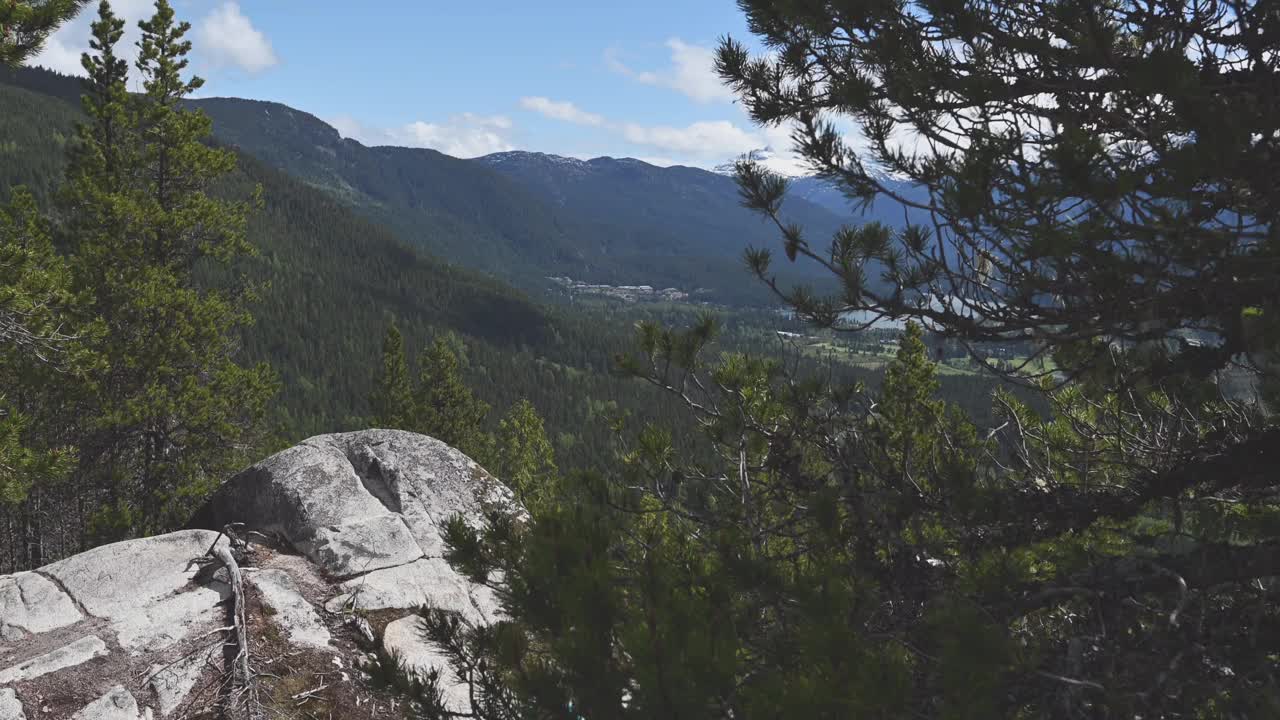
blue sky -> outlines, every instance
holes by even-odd
[[[430,0],[343,2],[324,0],[173,0],[179,16],[192,23],[193,69],[208,81],[201,94],[275,100],[312,113],[365,143],[432,147],[461,157],[512,149],[534,150],[581,157],[631,156],[662,164],[717,165],[749,150],[769,146],[786,150],[786,130],[756,128],[717,80],[711,68],[711,50],[724,33],[750,41],[742,15],[732,0],[618,2],[481,0],[474,2]],[[58,32],[35,62],[66,72],[78,71],[78,54],[86,48],[93,8]],[[116,0],[112,5],[133,24],[150,11],[150,0]],[[794,169],[780,156],[778,169]]]

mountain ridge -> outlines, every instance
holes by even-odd
[[[323,430],[358,427],[373,381],[364,368],[377,356],[386,324],[397,322],[414,352],[431,338],[454,331],[464,338],[474,359],[472,371],[507,378],[508,383],[482,382],[485,399],[498,408],[510,404],[516,396],[528,396],[550,417],[578,410],[554,405],[558,377],[543,376],[535,383],[511,379],[520,372],[533,372],[530,350],[568,368],[605,367],[613,343],[573,319],[499,280],[445,262],[403,242],[388,229],[353,211],[350,205],[240,151],[237,171],[225,179],[219,191],[243,198],[257,186],[263,187],[264,207],[249,217],[249,231],[260,253],[245,261],[242,268],[255,282],[267,282],[252,310],[257,322],[241,331],[243,358],[248,362],[268,361],[281,376],[282,388],[275,419],[284,435],[297,439]],[[0,147],[14,147],[0,156],[0,203],[14,186],[25,185],[52,211],[52,198],[63,177],[64,147],[81,112],[62,95],[6,84],[0,73]],[[202,282],[216,283],[221,276],[202,274]]]
[[[634,158],[597,157],[587,160],[534,151],[510,151],[469,159],[454,158],[434,150],[383,145],[370,147],[347,137],[317,116],[274,102],[229,98],[204,98],[190,102],[213,118],[216,137],[354,205],[364,214],[395,230],[402,239],[433,254],[502,278],[527,290],[545,291],[547,277],[564,275],[599,283],[711,289],[711,299],[732,304],[767,304],[771,301],[766,289],[743,281],[741,254],[748,246],[769,247],[779,243],[775,227],[742,206],[735,181],[710,171],[686,166],[659,167]],[[819,237],[835,232],[843,220],[830,210],[799,197],[789,200],[784,211]],[[784,281],[822,282],[820,268],[796,265],[779,268]]]
[[[634,158],[599,157],[586,160],[533,151],[510,151],[466,160],[428,149],[362,145],[314,114],[274,101],[209,96],[188,102],[211,117],[217,140],[338,199],[394,233],[402,241],[452,264],[462,265],[539,295],[548,292],[548,276],[568,276],[593,283],[707,289],[706,299],[732,305],[771,305],[768,290],[745,280],[741,257],[747,247],[777,248],[780,242],[776,227],[742,205],[734,179],[708,170],[686,166],[659,167]],[[848,205],[833,200],[833,192],[792,192],[782,207],[786,221],[802,225],[817,246],[843,225],[875,219],[895,223],[890,213],[873,213],[859,218]],[[80,95],[80,80],[40,69],[5,70],[0,81],[70,100]],[[829,276],[815,263],[777,263],[777,271],[783,283],[830,284]],[[817,180],[801,177],[796,188]]]

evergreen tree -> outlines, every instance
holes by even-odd
[[[917,451],[930,445],[935,435],[933,429],[941,414],[942,402],[933,399],[939,387],[934,364],[929,361],[921,326],[911,321],[906,326],[895,360],[886,370],[878,411],[885,421],[889,441],[884,447],[905,478],[910,477],[913,463],[928,454]]]
[[[969,342],[1028,339],[1057,354],[1057,367],[1074,372],[1111,362],[1110,344],[1145,345],[1156,351],[1124,359],[1157,379],[1204,376],[1268,350],[1246,316],[1271,318],[1277,295],[1270,291],[1278,252],[1274,228],[1280,204],[1268,183],[1275,137],[1256,129],[1272,126],[1277,110],[1252,98],[1265,96],[1278,70],[1249,49],[1280,44],[1269,3],[1253,0],[1225,5],[1173,1],[1039,2],[836,4],[792,5],[774,0],[742,0],[750,28],[777,54],[759,58],[730,38],[719,47],[716,68],[757,122],[795,127],[796,149],[813,170],[857,202],[901,207],[910,223],[898,232],[874,224],[821,237],[778,216],[788,183],[749,162],[739,172],[746,204],[778,222],[787,259],[819,262],[841,285],[829,296],[771,285],[802,316],[819,325],[852,328],[851,317],[922,318],[940,334]],[[752,250],[750,264],[767,284],[774,270],[768,250]],[[849,142],[832,123],[845,116],[860,127],[867,142]],[[918,151],[908,150],[903,138],[925,138]],[[874,272],[888,282],[868,282]]]
[[[105,2],[93,30],[96,55],[83,60],[90,77],[84,103],[89,118],[72,153],[64,199],[68,212],[77,285],[92,293],[85,312],[105,322],[105,333],[96,347],[102,368],[92,379],[92,406],[81,454],[81,481],[106,490],[110,505],[100,519],[101,532],[110,535],[157,531],[176,526],[221,477],[249,458],[261,438],[266,403],[275,390],[273,376],[265,366],[244,369],[235,362],[237,330],[251,320],[245,308],[252,289],[234,282],[206,290],[197,286],[193,275],[200,264],[227,264],[254,251],[244,232],[251,202],[228,202],[209,195],[208,188],[235,168],[234,154],[205,144],[211,129],[206,116],[181,108],[182,99],[202,84],[200,78],[182,79],[191,43],[183,39],[190,25],[177,22],[167,1],[158,0],[154,17],[141,23],[138,66],[144,93],[134,98],[123,91],[125,68],[113,51],[122,27]]]
[[[412,429],[415,419],[414,395],[401,333],[398,327],[392,322],[383,341],[381,370],[376,379],[371,404],[374,415],[374,422],[378,427],[398,429]]]
[[[843,229],[822,243],[780,214],[788,182],[750,161],[737,167],[743,200],[777,226],[786,258],[814,262],[830,270],[840,289],[826,296],[777,281],[767,249],[747,252],[748,265],[801,319],[837,331],[865,331],[865,316],[919,321],[997,373],[981,343],[1017,341],[1054,361],[1007,364],[1006,379],[1043,394],[1047,417],[998,392],[996,426],[982,430],[934,396],[940,382],[917,327],[908,326],[880,393],[733,352],[716,356],[710,321],[681,333],[642,323],[639,354],[624,367],[683,403],[704,431],[707,453],[681,453],[670,430],[646,428],[613,476],[568,486],[530,524],[495,516],[481,533],[450,524],[451,561],[479,579],[503,578],[504,623],[468,629],[440,612],[427,613],[429,630],[475,687],[477,717],[685,717],[1212,718],[1271,717],[1280,712],[1280,663],[1255,640],[1280,629],[1280,606],[1269,589],[1280,572],[1277,417],[1263,405],[1222,393],[1216,384],[1229,371],[1272,382],[1280,281],[1273,172],[1278,111],[1268,98],[1279,73],[1269,53],[1280,37],[1268,3],[1098,2],[806,2],[742,0],[749,26],[769,53],[758,58],[733,39],[722,42],[716,65],[758,122],[792,127],[797,150],[819,174],[857,201],[897,201],[914,221],[899,232],[877,225]],[[842,119],[858,126],[860,143],[839,136]]]
[[[490,406],[475,397],[461,376],[458,356],[446,338],[439,336],[422,356],[419,363],[419,374],[415,402],[417,418],[415,430],[436,438],[462,451],[484,465],[492,456],[492,438],[484,432],[483,423]]]
[[[553,485],[557,472],[553,449],[546,433],[543,419],[528,400],[522,399],[510,408],[506,416],[500,421],[496,441],[494,473],[506,484],[514,490],[521,501],[527,507],[539,506],[549,502],[554,493]]]
[[[38,52],[47,38],[59,26],[74,17],[89,0],[8,0],[0,4],[0,65],[19,65]]]
[[[20,188],[14,195],[9,205],[0,209],[0,349],[10,363],[21,361],[55,364],[70,339],[65,315],[72,298],[69,275],[65,263],[54,249],[49,230],[30,193]]]
[[[83,173],[101,173],[92,179],[98,186],[109,189],[122,180],[120,174],[126,159],[119,156],[129,147],[129,140],[123,135],[129,131],[129,98],[127,88],[128,62],[116,55],[115,49],[123,35],[125,22],[116,16],[108,0],[101,0],[98,9],[98,18],[91,26],[90,48],[94,52],[82,54],[81,63],[87,77],[80,103],[90,122],[77,125],[78,143],[72,147],[71,168]]]
[[[46,424],[55,416],[57,388],[72,382],[79,359],[76,348],[80,339],[68,325],[73,300],[67,268],[54,249],[49,232],[29,193],[19,190],[8,207],[0,207],[0,514],[16,513],[20,527],[19,555],[9,563],[27,567],[43,564],[42,527],[42,498],[70,471],[76,448]]]
[[[549,489],[547,501],[532,504],[529,525],[495,510],[480,533],[459,520],[449,525],[450,561],[479,580],[503,579],[498,591],[508,620],[488,628],[468,628],[444,612],[425,611],[428,631],[473,682],[477,717],[495,719],[571,715],[624,718],[693,717],[909,717],[914,703],[993,716],[983,688],[926,677],[913,687],[914,661],[893,636],[925,643],[908,629],[918,622],[920,584],[931,562],[958,562],[969,550],[942,520],[946,498],[973,494],[973,459],[983,451],[970,425],[955,417],[934,397],[937,387],[918,328],[906,336],[890,369],[895,385],[876,398],[856,386],[832,392],[818,382],[787,377],[782,364],[731,354],[705,367],[700,361],[713,334],[709,323],[681,334],[646,326],[641,341],[657,367],[672,371],[645,377],[695,402],[714,460],[686,463],[675,450],[671,433],[651,425],[635,438],[615,479],[579,475]],[[918,432],[938,441],[912,450],[916,464],[906,474],[897,451],[859,454]],[[953,667],[985,667],[1004,650],[994,645],[987,656],[976,646]],[[985,629],[955,612],[974,642],[990,642]],[[907,404],[918,402],[938,411],[900,421]],[[861,629],[873,617],[891,638],[868,637]]]

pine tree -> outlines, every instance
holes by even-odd
[[[31,194],[23,188],[14,193],[9,205],[0,209],[0,342],[0,352],[4,352],[10,363],[21,361],[49,364],[55,363],[69,340],[65,311],[72,302],[70,279],[65,262],[55,251],[48,226],[41,215]]]
[[[506,416],[500,421],[496,441],[494,473],[506,484],[514,490],[521,501],[527,507],[539,506],[550,502],[554,494],[554,484],[558,470],[555,463],[554,452],[546,433],[543,420],[529,401],[523,398],[510,408]]]
[[[83,61],[90,76],[85,105],[90,122],[79,130],[63,199],[68,212],[76,282],[92,295],[85,312],[106,324],[98,346],[102,369],[93,378],[92,406],[81,454],[81,481],[106,490],[109,506],[98,522],[104,535],[150,532],[174,527],[224,475],[247,459],[262,436],[262,421],[276,382],[267,367],[244,368],[235,363],[237,329],[251,320],[245,308],[252,290],[233,281],[211,289],[198,288],[192,276],[199,264],[226,265],[254,251],[245,234],[246,216],[254,204],[216,199],[208,190],[236,166],[233,153],[205,144],[211,130],[209,118],[181,107],[182,99],[202,84],[200,78],[182,79],[191,43],[183,39],[190,25],[177,22],[167,0],[157,0],[155,16],[143,23],[137,64],[144,92],[134,98],[123,92],[124,68],[113,50],[122,26],[104,2],[94,29],[94,48],[99,54]]]
[[[751,161],[737,167],[744,204],[776,224],[788,261],[815,261],[830,272],[836,291],[825,295],[777,282],[768,249],[749,250],[749,267],[799,317],[839,333],[863,330],[859,317],[914,319],[964,346],[985,369],[1042,396],[1054,417],[1040,417],[1004,393],[997,396],[999,450],[964,459],[951,450],[975,437],[904,392],[879,416],[885,427],[827,429],[827,436],[849,438],[849,508],[866,514],[869,488],[896,500],[865,516],[863,535],[898,538],[881,552],[895,563],[881,582],[915,590],[921,625],[903,632],[931,632],[935,644],[911,654],[923,715],[944,707],[955,716],[1240,717],[1274,714],[1280,702],[1275,663],[1237,641],[1274,627],[1280,606],[1254,592],[1280,571],[1276,468],[1280,460],[1280,422],[1253,394],[1228,395],[1221,384],[1232,375],[1264,388],[1275,381],[1280,204],[1271,188],[1277,108],[1264,102],[1280,74],[1261,48],[1280,44],[1269,3],[1095,2],[1050,3],[990,2],[797,3],[775,0],[742,0],[748,26],[767,56],[727,38],[717,52],[717,70],[758,123],[792,127],[796,151],[815,173],[858,203],[901,207],[906,226],[863,225],[821,239],[781,215],[789,182]],[[993,361],[983,343],[1017,340],[1053,364]],[[845,121],[858,130],[856,142],[840,134]],[[920,375],[907,366],[898,381]]]
[[[880,420],[874,434],[865,439],[867,457],[877,464],[878,473],[897,482],[921,486],[921,491],[926,491],[928,482],[950,482],[972,477],[976,465],[973,451],[977,444],[971,430],[971,422],[959,408],[939,398],[938,365],[931,359],[922,328],[918,323],[909,321],[905,326],[894,359],[886,368],[880,396],[874,415]]]
[[[981,428],[936,397],[940,382],[918,326],[908,325],[879,393],[746,354],[718,353],[710,320],[681,332],[641,323],[638,355],[622,366],[685,405],[706,440],[698,454],[681,452],[670,428],[646,427],[608,478],[570,483],[530,521],[493,517],[481,532],[450,524],[450,560],[480,580],[502,577],[505,621],[492,629],[468,629],[430,612],[427,627],[474,684],[477,718],[555,717],[571,708],[587,717],[1235,718],[1276,716],[1280,701],[1276,656],[1254,641],[1280,628],[1280,606],[1267,588],[1280,573],[1279,426],[1274,412],[1213,386],[1235,362],[1254,379],[1273,379],[1277,298],[1276,196],[1269,187],[1274,132],[1277,113],[1263,98],[1278,76],[1273,63],[1243,48],[1275,41],[1264,3],[1219,6],[1178,3],[808,3],[744,0],[750,26],[771,52],[758,59],[732,40],[722,45],[718,66],[759,122],[792,124],[800,154],[852,199],[896,198],[928,219],[897,232],[878,225],[843,229],[820,246],[780,213],[788,182],[751,162],[738,166],[744,203],[776,224],[788,259],[806,258],[832,271],[838,292],[826,297],[776,281],[767,250],[748,251],[748,264],[801,318],[834,331],[862,331],[857,312],[924,323],[996,373],[988,342],[1019,343],[1051,356],[1056,369],[1006,363],[1004,379],[1048,407],[1047,417],[1000,391],[993,426]],[[863,143],[846,143],[833,120],[843,114],[861,125]],[[918,151],[903,150],[900,132],[919,134]]]
[[[417,420],[415,430],[436,438],[466,453],[482,464],[487,464],[492,454],[492,438],[484,432],[483,423],[490,406],[475,397],[461,376],[458,356],[444,337],[436,339],[420,359],[415,401]]]
[[[71,19],[87,4],[89,0],[7,0],[0,4],[0,65],[19,65],[38,52],[47,38],[57,27]]]
[[[43,563],[41,499],[54,484],[66,476],[74,461],[75,449],[41,423],[49,421],[60,386],[74,382],[78,340],[68,323],[74,299],[70,291],[68,268],[54,249],[49,230],[29,193],[19,190],[8,207],[0,207],[0,515],[15,511],[21,526],[21,554],[16,560],[21,567],[37,566]]]
[[[985,679],[1006,651],[984,623],[959,611],[928,607],[929,622],[955,621],[967,640],[947,672],[973,670],[967,684],[922,668],[896,637],[926,644],[925,654],[945,646],[923,629],[922,602],[935,563],[962,566],[972,548],[944,519],[950,498],[973,494],[957,473],[984,450],[969,425],[953,417],[936,397],[937,383],[918,327],[909,329],[888,372],[894,379],[878,397],[859,387],[829,387],[817,379],[790,377],[781,363],[727,353],[712,363],[714,324],[706,320],[684,333],[642,325],[640,344],[647,356],[624,366],[693,405],[711,450],[695,462],[677,453],[670,430],[648,426],[633,439],[611,477],[573,475],[548,488],[545,501],[532,503],[529,524],[494,511],[481,532],[458,519],[447,527],[450,561],[479,581],[499,577],[505,620],[490,628],[468,628],[441,611],[424,612],[427,630],[472,682],[475,716],[489,720],[564,716],[629,718],[686,717],[906,717],[917,705],[933,709],[923,716],[997,717]],[[902,438],[931,437],[909,451],[919,462],[903,472]],[[874,452],[897,437],[900,451]]]
[[[910,321],[906,326],[893,362],[886,369],[881,398],[878,409],[886,422],[890,437],[887,449],[905,476],[910,474],[914,451],[934,437],[934,427],[941,413],[942,402],[933,399],[938,389],[935,366],[929,361],[921,326]]]
[[[70,163],[72,167],[82,172],[100,172],[101,176],[92,179],[100,186],[109,188],[122,180],[118,174],[123,167],[124,158],[118,156],[127,148],[127,140],[122,134],[128,130],[128,94],[127,90],[128,62],[116,55],[115,49],[123,35],[125,22],[115,14],[108,0],[101,0],[98,9],[98,18],[91,26],[90,48],[93,52],[82,55],[81,64],[86,73],[85,92],[82,98],[82,108],[91,121],[77,126],[79,143],[72,148],[71,153],[100,153],[100,157],[83,157]]]
[[[413,427],[415,420],[414,395],[401,332],[392,322],[383,341],[381,370],[375,381],[375,389],[371,400],[374,422],[379,428],[408,429]]]
[[[123,298],[108,296],[122,271],[137,270],[120,259],[112,259],[111,252],[122,254],[136,242],[136,230],[130,226],[132,216],[137,215],[134,194],[129,193],[128,174],[136,164],[138,137],[131,113],[136,109],[127,91],[128,63],[116,55],[115,49],[123,34],[124,21],[115,15],[109,2],[101,0],[97,19],[91,26],[90,53],[82,54],[81,63],[87,74],[80,103],[89,121],[76,125],[76,141],[68,147],[67,181],[59,193],[67,217],[66,225],[73,251],[79,256],[73,266],[77,288],[90,289],[95,298],[88,312],[104,318],[124,303]],[[140,249],[133,247],[128,252],[140,255]]]

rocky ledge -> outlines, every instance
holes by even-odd
[[[422,677],[439,670],[447,706],[459,714],[469,711],[467,695],[419,627],[415,610],[426,605],[455,611],[472,624],[493,622],[499,610],[491,591],[457,574],[444,559],[443,524],[455,514],[478,521],[487,503],[516,508],[513,493],[462,453],[430,437],[400,431],[370,430],[314,437],[269,458],[234,477],[194,516],[193,529],[100,547],[33,571],[0,577],[0,720],[128,720],[209,717],[226,704],[236,654],[232,584],[226,568],[204,561],[230,542],[219,530],[233,523],[245,545],[234,548],[241,559],[248,640],[266,717],[397,717],[398,698],[362,672],[379,658],[393,658],[403,669]]]

